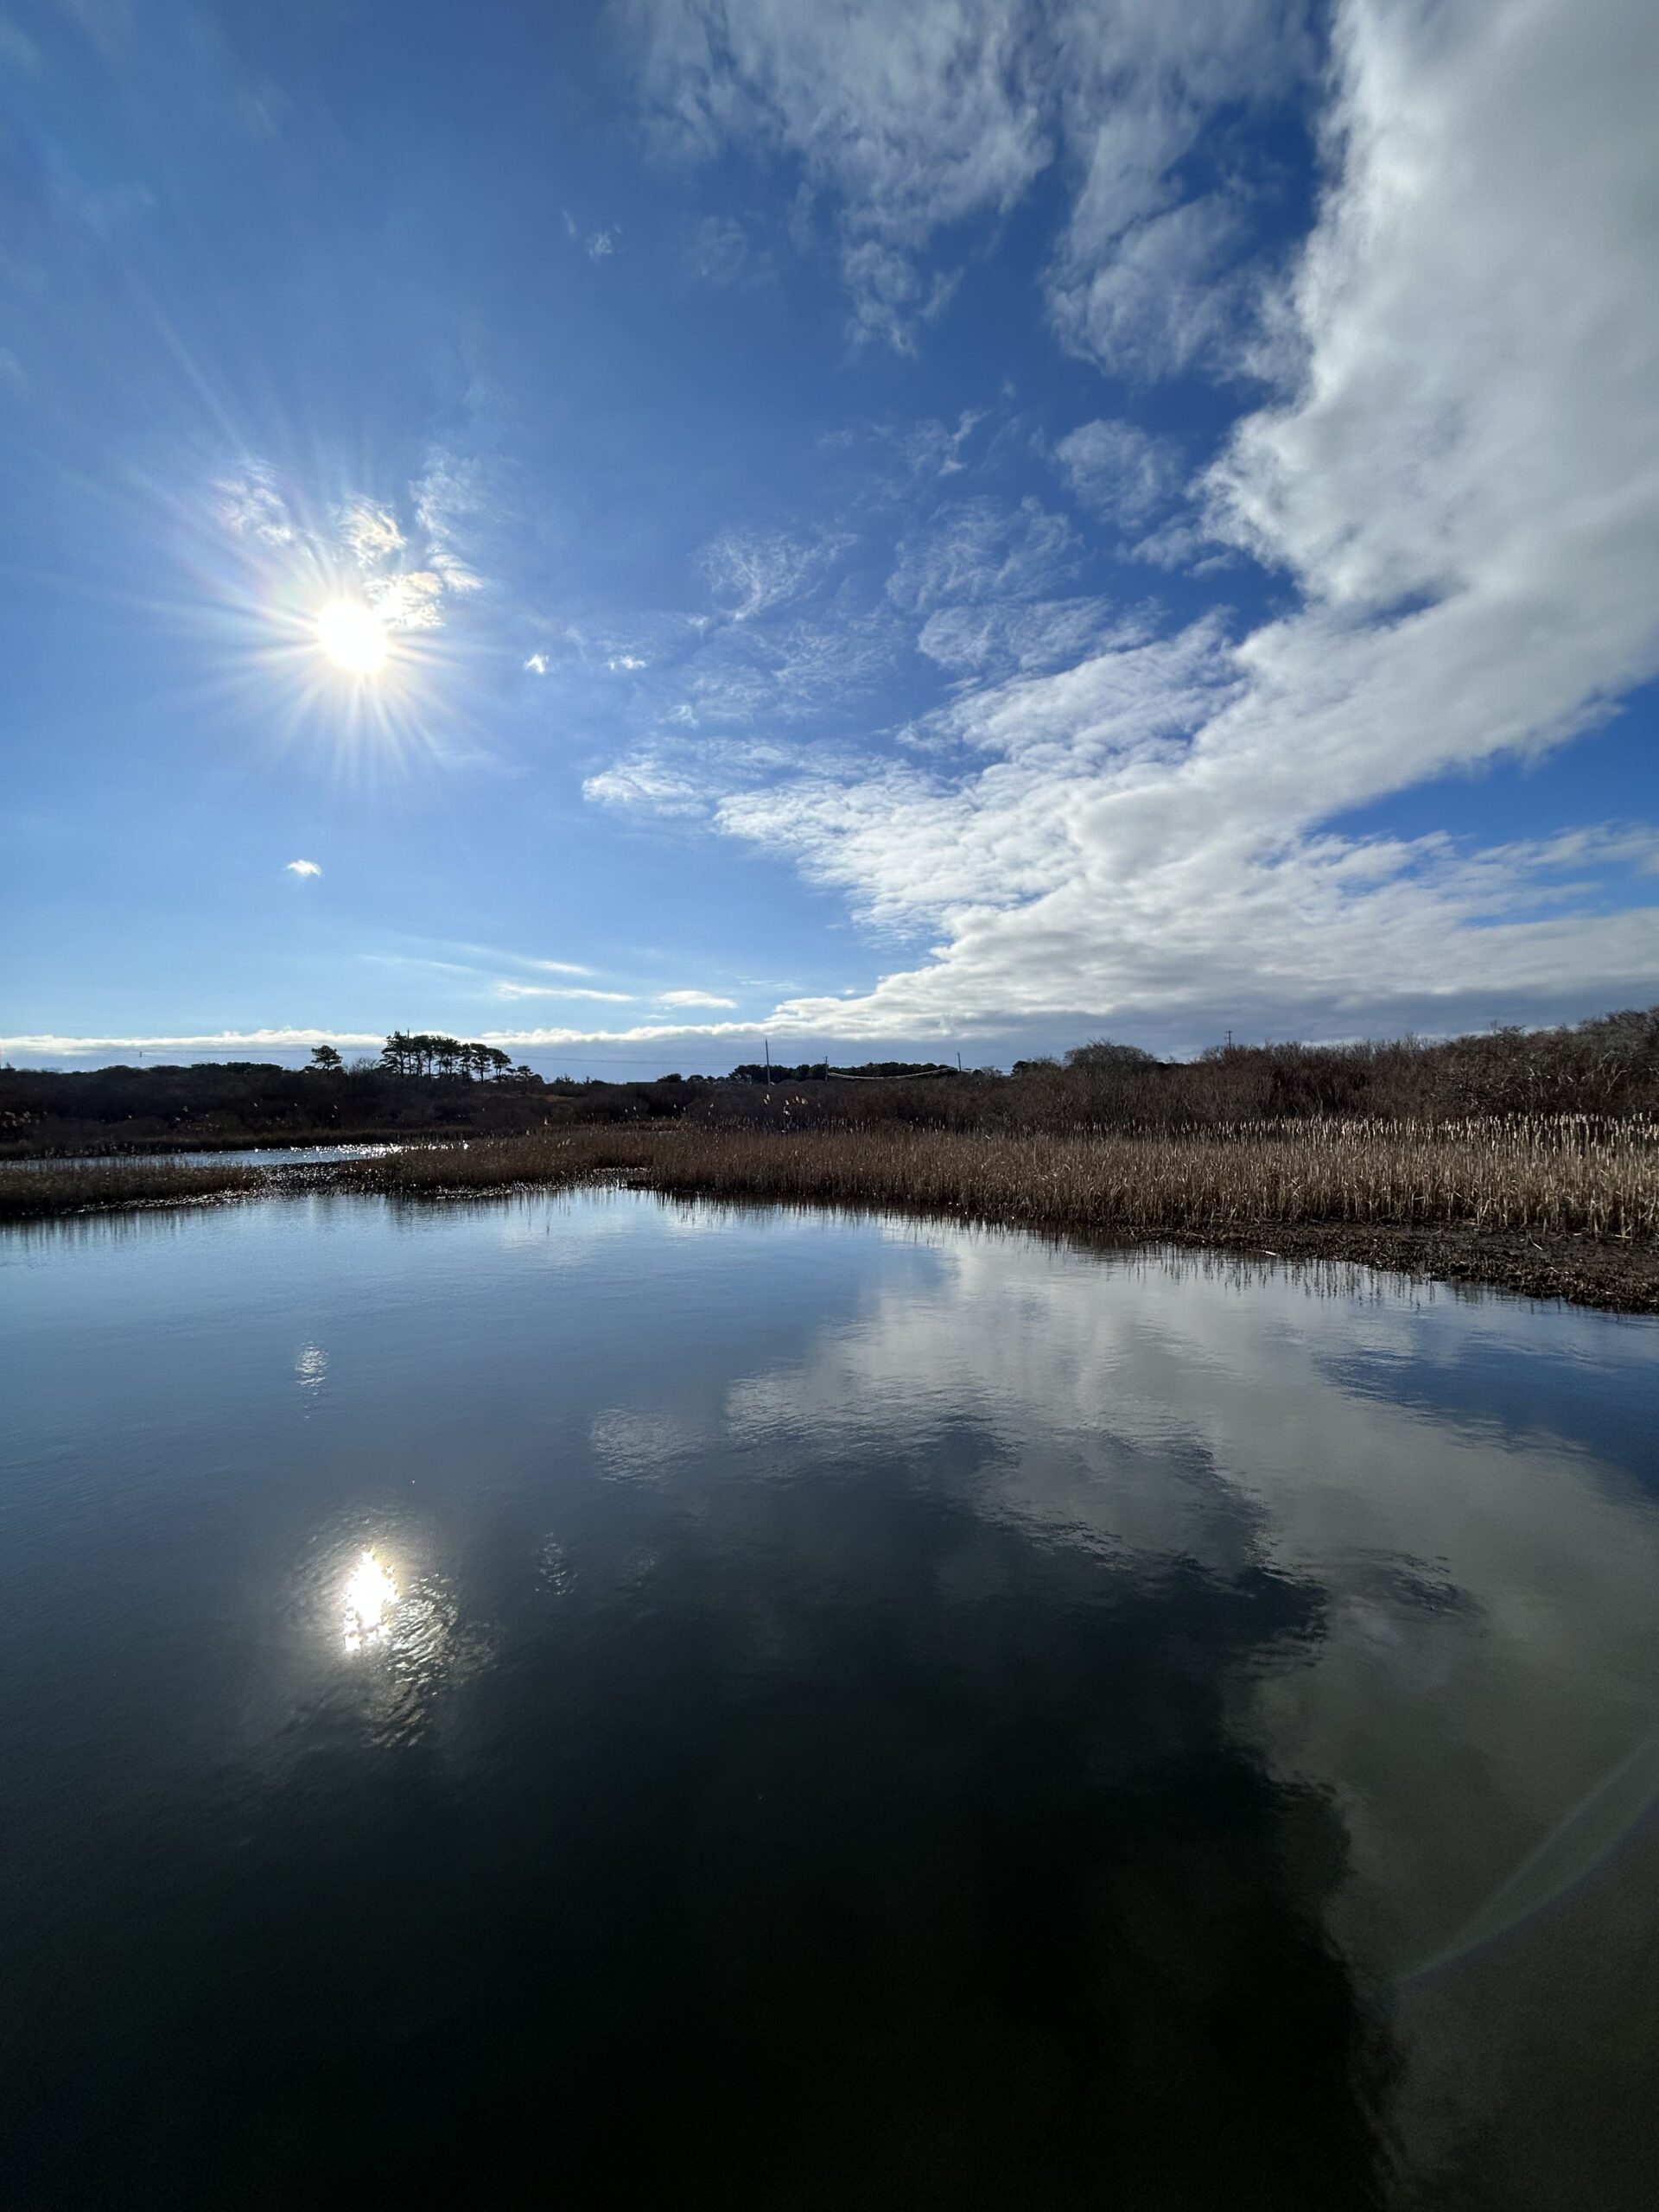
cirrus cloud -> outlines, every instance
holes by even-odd
[[[1220,111],[1283,103],[1313,66],[1303,0],[1188,0],[1180,7],[1150,8],[1122,0],[935,0],[899,10],[884,0],[849,0],[835,11],[779,6],[772,0],[624,0],[619,10],[652,135],[672,155],[705,162],[732,148],[797,163],[806,194],[829,204],[853,339],[913,351],[923,326],[950,303],[961,267],[924,266],[926,250],[969,223],[999,221],[1057,166],[1066,184],[1069,214],[1045,283],[1052,319],[1065,343],[1117,371],[1137,374],[1198,361],[1224,342],[1246,245],[1236,206],[1254,181],[1234,175],[1200,189],[1183,172],[1205,125]]]

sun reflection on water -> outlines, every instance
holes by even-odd
[[[372,1548],[363,1550],[345,1587],[344,1640],[346,1650],[354,1652],[381,1637],[400,1596],[396,1581],[390,1569],[377,1558]]]

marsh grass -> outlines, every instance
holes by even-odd
[[[556,1187],[607,1175],[668,1193],[919,1211],[1050,1231],[1086,1230],[1137,1236],[1320,1224],[1502,1232],[1631,1243],[1659,1240],[1659,1123],[1568,1115],[1492,1117],[1435,1124],[1340,1118],[1244,1124],[1178,1135],[1108,1132],[1065,1136],[950,1131],[901,1126],[779,1131],[671,1124],[589,1127],[293,1169],[250,1170],[226,1165],[87,1166],[0,1175],[0,1218],[152,1203],[175,1204],[294,1188],[384,1192],[414,1198],[528,1186]]]
[[[0,1221],[19,1221],[147,1205],[181,1205],[258,1192],[270,1186],[270,1179],[257,1169],[215,1164],[194,1166],[126,1160],[118,1164],[79,1164],[71,1166],[21,1165],[0,1170]]]
[[[580,1130],[349,1164],[346,1175],[358,1186],[411,1192],[564,1182],[608,1173],[664,1192],[918,1211],[1040,1228],[1117,1230],[1137,1235],[1269,1224],[1354,1224],[1532,1232],[1629,1242],[1659,1237],[1659,1126],[1578,1116],[1542,1116],[1435,1125],[1352,1121],[1259,1124],[1187,1135],[1015,1136],[901,1128],[790,1133],[671,1126]]]

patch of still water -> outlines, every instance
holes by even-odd
[[[306,1167],[343,1161],[372,1160],[412,1151],[445,1150],[455,1147],[442,1142],[425,1141],[365,1141],[351,1142],[244,1147],[185,1147],[171,1150],[57,1155],[32,1155],[0,1160],[0,1175],[69,1169],[129,1169],[145,1166],[239,1167],[265,1169]],[[461,1140],[459,1148],[467,1149],[466,1140]]]
[[[675,1206],[622,1192],[427,1209],[315,1195],[220,1213],[54,1224],[0,1240],[9,1382],[0,1508],[0,1764],[9,1805],[6,2202],[286,2204],[367,2190],[523,2203],[1605,2207],[1645,2205],[1656,2154],[1659,1917],[1658,1328],[1366,1276],[1055,1249],[1009,1236]]]

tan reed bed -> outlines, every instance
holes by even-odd
[[[119,1163],[35,1166],[14,1166],[0,1170],[0,1223],[150,1205],[180,1205],[259,1192],[268,1187],[267,1178],[257,1169],[226,1165],[184,1166],[127,1159]]]
[[[1077,1137],[948,1132],[899,1127],[781,1132],[668,1124],[582,1128],[556,1135],[483,1141],[291,1170],[142,1165],[6,1172],[0,1179],[0,1219],[298,1188],[433,1198],[523,1186],[556,1187],[606,1175],[671,1194],[925,1212],[1054,1232],[1081,1230],[1129,1237],[1210,1236],[1232,1244],[1253,1233],[1295,1229],[1444,1232],[1477,1238],[1573,1239],[1627,1250],[1659,1245],[1659,1127],[1646,1122],[1558,1116],[1481,1120],[1444,1125],[1328,1120],[1246,1125],[1183,1135],[1103,1133]]]
[[[916,1210],[1048,1230],[1086,1229],[1138,1235],[1318,1224],[1449,1228],[1631,1242],[1659,1240],[1659,1130],[1646,1123],[1595,1123],[1578,1116],[1425,1127],[1351,1122],[1300,1122],[1177,1136],[1105,1134],[1073,1139],[884,1128],[788,1134],[669,1128],[574,1132],[569,1143],[595,1171],[612,1168],[662,1191]]]

